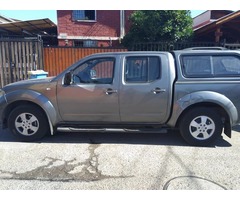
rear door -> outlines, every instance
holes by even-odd
[[[164,123],[167,119],[169,115],[172,95],[172,85],[175,74],[170,74],[169,61],[169,56],[166,52],[161,54],[146,54],[148,55],[139,54],[127,56],[123,59],[123,65],[121,85],[120,102],[120,114],[122,122],[133,123]]]

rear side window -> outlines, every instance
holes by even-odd
[[[223,77],[240,76],[240,60],[239,56],[231,55],[202,55],[204,56],[196,55],[185,55],[187,56],[182,56],[181,63],[183,72],[185,77],[192,77],[196,78],[205,77]]]
[[[161,64],[160,59],[159,57],[151,56],[141,56],[137,57],[133,56],[132,57],[128,57],[126,58],[125,67],[125,82],[132,83],[143,83],[152,82],[160,78],[160,73],[161,69],[160,62]]]

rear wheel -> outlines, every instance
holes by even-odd
[[[8,126],[11,132],[18,140],[23,141],[31,141],[38,140],[45,136],[49,131],[49,125],[46,116],[41,109],[35,106],[29,105],[23,105],[25,106],[20,106],[14,109],[10,114],[8,120]]]
[[[217,139],[217,138],[221,136],[223,125],[221,118],[221,117],[214,109],[202,108],[194,108],[186,113],[180,123],[180,132],[182,136],[189,144],[199,146],[205,146],[210,144]]]

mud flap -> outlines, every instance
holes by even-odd
[[[225,135],[229,137],[230,139],[231,137],[231,131],[232,131],[231,127],[230,122],[225,122],[224,127],[224,131]]]

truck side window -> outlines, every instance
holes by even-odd
[[[240,74],[240,58],[236,56],[214,56],[213,59],[214,62],[213,62],[215,73],[218,76],[239,76]]]
[[[211,61],[210,56],[199,56],[192,55],[188,56],[183,56],[182,59],[182,65],[185,77],[207,77],[211,76],[212,72],[211,67]]]
[[[111,84],[113,81],[114,67],[115,63],[115,59],[113,58],[101,58],[97,59],[93,59],[86,62],[77,67],[74,71],[74,76],[73,76],[75,85],[76,84],[80,83],[91,84]]]
[[[126,58],[125,67],[125,81],[129,83],[143,83],[152,82],[160,78],[160,58],[155,56],[147,56],[149,57],[143,56],[131,56],[133,57],[128,57]]]
[[[194,78],[198,78],[219,77],[240,76],[240,59],[238,56],[230,55],[206,55],[202,56],[198,55],[184,55],[181,60],[182,70],[183,68],[183,73],[185,77]]]

